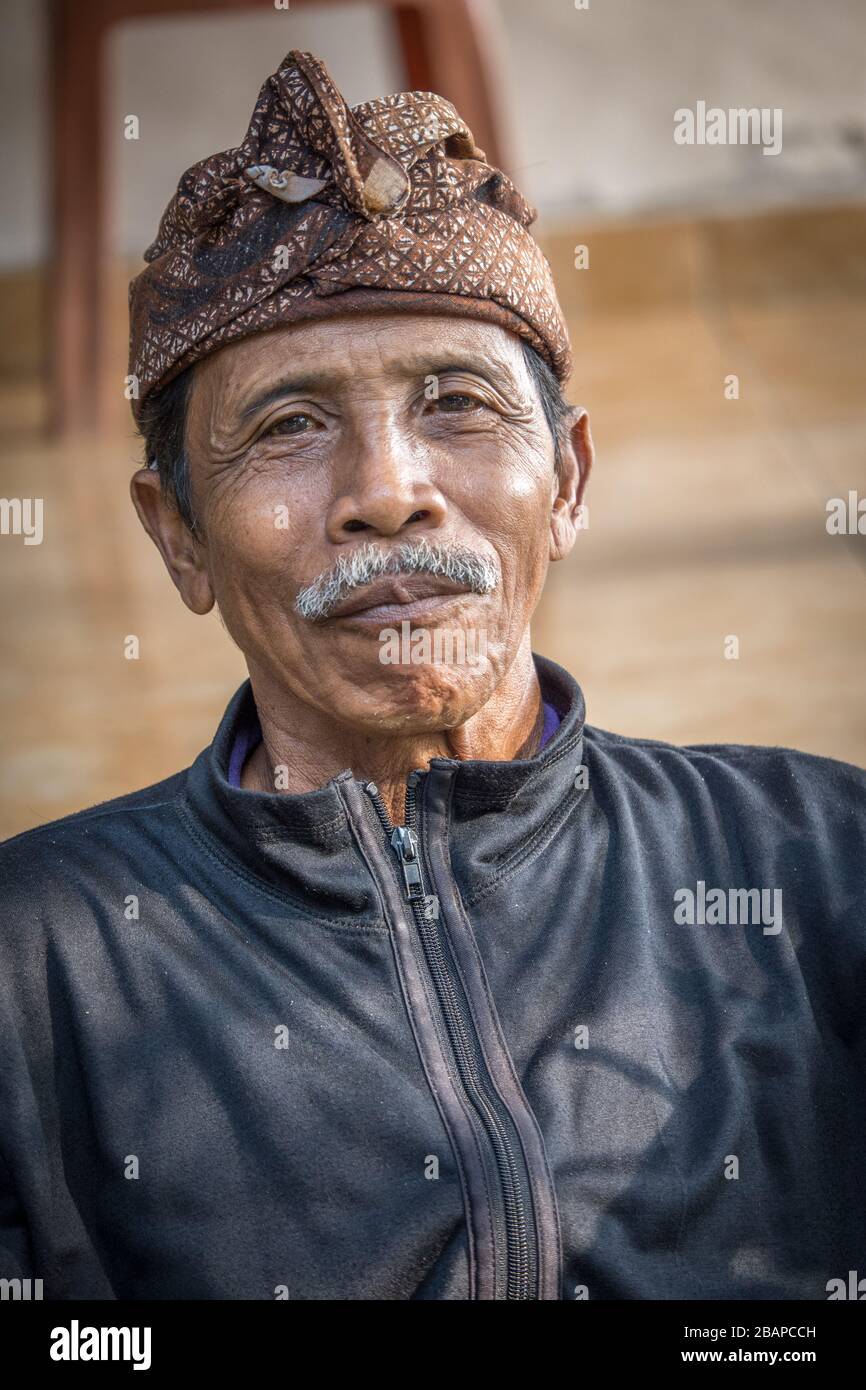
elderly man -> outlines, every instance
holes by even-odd
[[[244,142],[185,173],[131,291],[131,396],[149,459],[132,481],[133,501],[187,607],[200,614],[216,605],[250,670],[206,751],[169,780],[18,837],[3,848],[2,1276],[43,1279],[46,1297],[309,1299],[824,1299],[866,1263],[864,774],[851,766],[781,749],[670,746],[590,728],[576,681],[530,649],[530,623],[549,565],[573,547],[593,453],[586,415],[563,402],[570,350],[546,263],[527,231],[534,214],[505,175],[490,167],[450,104],[423,92],[347,107],[319,60],[293,51],[263,86]]]

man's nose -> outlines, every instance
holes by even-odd
[[[362,532],[389,537],[410,529],[427,530],[440,527],[446,519],[447,505],[442,494],[431,478],[424,448],[416,446],[391,419],[366,429],[352,440],[339,471],[340,485],[329,510],[327,528],[329,540],[337,545]]]

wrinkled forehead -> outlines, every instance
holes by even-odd
[[[196,364],[189,405],[190,415],[204,413],[225,423],[249,418],[268,391],[310,389],[342,398],[358,391],[386,390],[403,382],[454,369],[474,371],[507,389],[523,391],[529,383],[519,336],[496,324],[466,318],[396,313],[392,315],[349,314],[320,321],[283,325],[230,344]]]

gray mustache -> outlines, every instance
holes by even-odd
[[[310,621],[325,620],[354,590],[365,586],[381,576],[424,573],[445,578],[477,594],[488,594],[497,587],[500,577],[498,565],[489,557],[460,546],[440,546],[421,540],[414,543],[403,543],[391,550],[384,550],[368,541],[347,557],[341,557],[335,564],[298,592],[294,606],[299,616]]]

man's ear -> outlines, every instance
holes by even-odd
[[[562,559],[569,554],[575,542],[577,531],[585,528],[584,494],[594,460],[594,451],[587,411],[579,406],[572,410],[570,423],[561,448],[561,466],[551,513],[550,544],[550,561]]]
[[[195,614],[207,614],[213,606],[215,599],[209,576],[205,567],[203,547],[190,532],[177,508],[163,494],[158,473],[152,469],[140,469],[133,474],[130,484],[130,494],[140,520],[145,530],[159,550],[166,567],[186,606]]]

